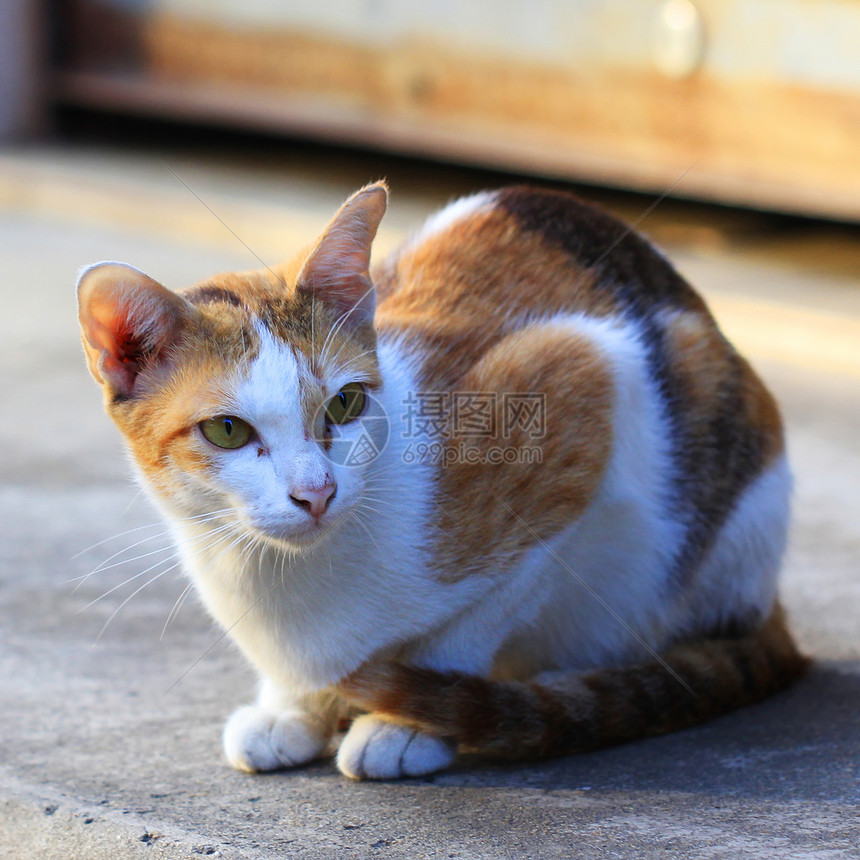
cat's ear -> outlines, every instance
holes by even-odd
[[[356,325],[372,323],[375,304],[375,294],[369,271],[371,247],[380,222],[387,208],[388,192],[387,185],[381,181],[362,188],[346,201],[329,224],[301,269],[297,282],[297,289],[312,291],[316,297],[332,306],[349,323]]]
[[[91,266],[82,271],[77,284],[78,308],[84,349],[90,371],[96,380],[106,388],[111,399],[132,397],[140,372],[162,360],[193,312],[192,306],[184,299],[133,267],[118,263],[106,262]]]

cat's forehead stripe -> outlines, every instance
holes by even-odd
[[[243,307],[243,302],[236,293],[226,288],[213,286],[202,286],[193,288],[184,294],[186,299],[192,304],[197,305],[208,303],[221,302],[237,307]]]

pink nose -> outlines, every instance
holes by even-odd
[[[327,483],[320,487],[303,487],[295,489],[290,493],[290,499],[297,505],[305,509],[314,517],[319,517],[325,512],[336,491],[335,485]]]

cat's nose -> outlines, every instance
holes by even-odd
[[[335,484],[327,483],[320,487],[305,487],[295,488],[290,494],[290,499],[298,506],[306,510],[314,517],[319,517],[326,511],[336,491]]]

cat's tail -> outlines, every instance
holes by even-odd
[[[456,740],[464,750],[510,759],[577,752],[688,727],[736,708],[756,702],[785,687],[804,673],[810,662],[799,653],[787,629],[782,609],[778,605],[765,623],[741,637],[698,640],[673,647],[656,660],[633,666],[555,675],[545,683],[496,681],[454,672],[440,672],[397,663],[366,664],[339,684],[342,694],[355,705],[426,732]]]

